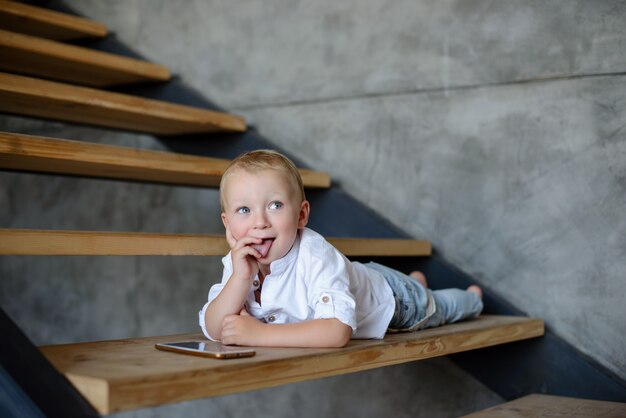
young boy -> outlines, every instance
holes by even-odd
[[[306,227],[310,211],[299,172],[291,161],[277,152],[262,150],[243,154],[232,162],[223,175],[220,186],[221,217],[226,230],[226,238],[231,250],[222,260],[224,266],[222,282],[211,287],[208,300],[199,314],[199,323],[206,337],[230,345],[300,347],[343,347],[352,338],[383,338],[387,330],[412,331],[453,322],[478,315],[482,309],[482,290],[477,286],[470,286],[466,291],[455,289],[428,291],[425,277],[420,272],[412,272],[411,277],[376,263],[363,264],[349,261],[320,235]]]

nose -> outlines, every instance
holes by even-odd
[[[270,226],[268,221],[267,214],[263,211],[257,211],[254,221],[254,227],[257,229],[262,229],[266,228]]]

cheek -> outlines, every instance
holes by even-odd
[[[238,240],[243,237],[246,236],[247,230],[245,223],[233,219],[229,219],[228,225],[231,232],[231,233],[236,240]]]

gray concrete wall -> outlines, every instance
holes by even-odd
[[[625,89],[626,5],[621,1],[524,2],[475,0],[409,1],[124,1],[73,0],[66,3],[83,14],[106,22],[122,41],[150,59],[168,65],[188,83],[225,108],[244,114],[267,137],[314,168],[329,171],[345,190],[415,237],[430,239],[440,253],[524,311],[545,318],[552,330],[593,358],[626,379],[626,332],[621,301],[626,294],[626,168]],[[196,310],[220,268],[216,258],[35,258],[5,257],[0,260],[0,303],[38,344],[193,331]],[[240,416],[251,410],[258,416],[328,415],[381,416],[392,409],[397,416],[455,416],[497,403],[499,398],[443,359],[238,395],[125,414],[120,416]],[[121,182],[1,173],[0,186],[0,226],[184,232],[220,232],[216,191]],[[159,147],[153,138],[2,117],[1,129],[152,148]]]
[[[444,92],[446,88],[489,85],[538,78],[593,74],[622,71],[626,64],[624,49],[626,30],[623,24],[624,3],[616,0],[581,1],[443,0],[435,2],[403,0],[390,1],[352,0],[311,2],[287,0],[254,1],[129,0],[101,2],[89,0],[67,2],[86,15],[105,17],[109,27],[152,59],[166,63],[189,83],[226,108],[266,107],[272,105],[379,95],[419,93],[428,89]]]

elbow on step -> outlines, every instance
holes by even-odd
[[[338,321],[337,328],[337,332],[334,333],[334,338],[332,338],[332,341],[329,341],[329,348],[341,348],[346,346],[349,342],[351,338],[352,334],[352,328]]]

